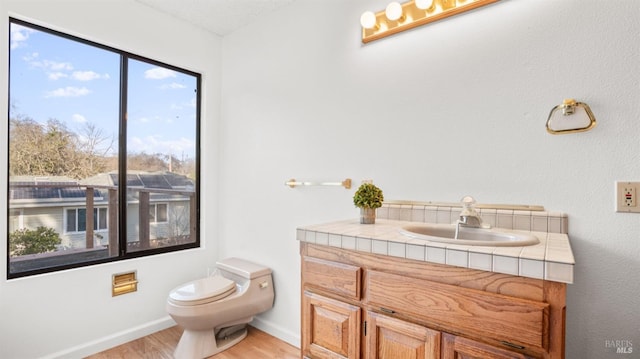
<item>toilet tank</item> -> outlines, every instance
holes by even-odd
[[[216,262],[217,268],[220,270],[226,271],[247,279],[252,279],[260,277],[271,274],[271,269],[267,267],[242,259],[233,257],[231,258],[227,258]]]

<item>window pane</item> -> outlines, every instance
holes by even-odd
[[[157,207],[157,222],[167,222],[168,217],[167,216],[167,204],[158,204]]]
[[[66,231],[69,232],[75,232],[77,231],[76,220],[76,210],[74,209],[68,209],[66,215],[67,219],[67,226]]]
[[[86,209],[79,209],[77,210],[78,224],[78,231],[82,232],[85,231],[86,231]]]
[[[102,230],[107,229],[107,208],[100,208],[98,217],[99,221],[98,229]]]
[[[108,175],[117,170],[119,121],[120,55],[82,41],[60,35],[11,19],[10,25],[9,74],[9,206],[11,210],[21,211],[26,219],[24,223],[25,233],[16,233],[11,237],[16,243],[26,240],[33,242],[41,226],[50,232],[48,246],[41,247],[43,252],[55,252],[42,257],[39,252],[27,258],[20,258],[22,252],[14,252],[9,259],[9,276],[23,272],[35,271],[95,259],[77,251],[72,255],[62,249],[84,249],[88,247],[85,236],[76,232],[85,230],[86,216],[77,221],[75,209],[65,210],[61,204],[86,207],[86,190],[78,184],[99,183],[103,188],[95,188],[95,205],[107,205]],[[108,250],[90,252],[108,258]]]
[[[97,230],[98,226],[98,210],[99,209],[95,208],[93,210],[93,227],[94,231]]]
[[[155,216],[156,210],[156,205],[150,205],[149,208],[149,222],[151,223],[155,223],[156,221],[156,214]]]
[[[129,181],[128,191],[131,203],[127,211],[136,211],[135,215],[129,212],[127,225],[130,235],[127,239],[129,251],[170,246],[178,244],[193,243],[196,237],[194,233],[181,231],[177,234],[176,227],[185,226],[191,229],[189,215],[183,216],[175,223],[168,222],[167,204],[156,204],[152,202],[170,199],[188,208],[195,204],[197,121],[196,100],[198,83],[196,77],[162,65],[129,59],[128,66],[127,174]]]

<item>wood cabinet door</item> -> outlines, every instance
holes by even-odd
[[[440,346],[441,332],[377,313],[369,311],[366,313],[365,356],[368,359],[440,359]]]
[[[305,291],[302,298],[302,355],[307,357],[320,359],[329,358],[335,359],[340,358],[356,359],[360,358],[361,325],[361,309],[353,305]]]
[[[499,348],[483,343],[478,342],[470,339],[449,334],[444,333],[442,340],[442,359],[529,359],[532,358],[523,354]]]

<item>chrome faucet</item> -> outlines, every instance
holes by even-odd
[[[459,218],[456,222],[456,226],[454,239],[458,239],[460,226],[466,227],[477,228],[489,228],[489,225],[483,224],[482,219],[476,210],[474,206],[476,202],[474,198],[470,196],[466,196],[461,199],[461,203],[463,208],[459,216]]]

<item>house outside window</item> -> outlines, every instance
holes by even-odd
[[[9,186],[7,226],[10,247],[15,249],[7,253],[7,278],[14,278],[95,264],[199,247],[200,97],[201,75],[186,69],[53,30],[10,17],[9,60],[9,113],[8,170]],[[43,238],[48,242],[30,246]]]

